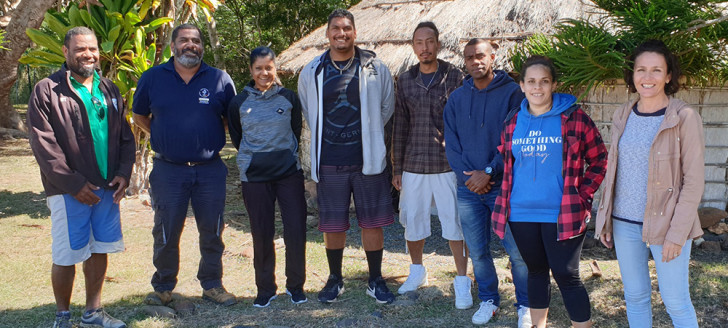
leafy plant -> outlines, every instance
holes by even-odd
[[[5,34],[6,34],[5,30],[0,30],[0,50],[9,50],[8,48],[4,47],[4,44],[8,42],[7,41],[5,38]]]
[[[112,79],[125,97],[127,103],[130,107],[136,82],[143,72],[152,66],[158,60],[158,56],[169,58],[169,49],[158,54],[154,40],[148,39],[148,35],[154,36],[154,31],[174,19],[167,17],[153,18],[148,15],[152,0],[139,1],[133,0],[100,0],[103,6],[89,6],[81,9],[74,2],[61,12],[51,10],[46,13],[41,29],[29,29],[25,32],[38,47],[30,51],[20,59],[20,63],[36,66],[44,66],[59,67],[65,60],[62,50],[64,36],[69,29],[75,26],[86,26],[94,30],[97,36],[100,48],[100,68],[108,78]]]
[[[519,70],[522,63],[530,54],[544,55],[551,58],[559,71],[563,90],[574,92],[581,91],[580,97],[584,96],[594,87],[608,80],[622,78],[624,70],[629,68],[629,63],[626,59],[636,46],[648,39],[661,39],[679,58],[683,72],[690,84],[703,85],[728,81],[728,64],[725,59],[728,33],[728,25],[718,6],[726,1],[699,0],[695,1],[683,0],[594,0],[594,4],[605,12],[592,23],[584,19],[573,19],[560,22],[555,28],[556,32],[552,36],[534,35],[515,49],[511,59],[515,68]]]

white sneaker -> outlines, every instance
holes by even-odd
[[[428,282],[427,281],[427,273],[426,269],[423,265],[419,264],[410,264],[410,271],[409,275],[407,279],[401,286],[398,291],[399,294],[404,294],[411,291],[415,291],[417,289],[421,286],[426,286]]]
[[[531,328],[532,326],[532,321],[530,312],[530,308],[523,306],[519,306],[518,311],[518,327],[521,328]]]
[[[465,276],[455,276],[453,283],[453,287],[455,295],[455,305],[456,309],[467,309],[471,308],[473,304],[473,300],[471,290],[472,281],[469,277]]]
[[[478,325],[482,325],[487,323],[494,315],[499,308],[495,305],[493,300],[489,300],[486,302],[481,302],[479,310],[475,312],[472,318],[472,323]]]

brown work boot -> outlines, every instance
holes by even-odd
[[[236,304],[237,302],[235,295],[226,291],[223,287],[216,287],[218,288],[213,288],[203,291],[203,295],[202,298],[224,306],[230,306]]]
[[[150,305],[165,306],[172,302],[172,291],[165,291],[159,292],[155,291],[149,294],[148,294],[143,303]]]

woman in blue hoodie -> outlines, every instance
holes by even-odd
[[[557,87],[556,70],[550,59],[542,56],[530,56],[522,66],[520,86],[526,97],[521,104],[520,110],[512,112],[506,120],[500,148],[504,159],[504,177],[492,218],[494,231],[502,238],[505,231],[505,224],[509,225],[519,250],[528,268],[528,294],[533,324],[539,328],[546,326],[550,297],[550,270],[559,287],[573,327],[591,327],[589,297],[579,275],[579,261],[592,199],[606,172],[607,152],[597,128],[591,119],[576,103],[576,97],[566,94],[554,93]]]
[[[298,158],[298,150],[302,124],[302,114],[300,101],[294,92],[279,86],[275,66],[275,54],[269,47],[258,47],[250,53],[250,71],[253,79],[231,102],[228,109],[229,132],[234,146],[238,149],[237,162],[240,173],[243,200],[249,216],[254,252],[254,265],[258,294],[252,305],[256,307],[267,307],[277,294],[275,279],[275,248],[273,240],[275,233],[275,202],[280,206],[286,262],[286,291],[294,304],[306,302],[307,298],[303,290],[305,279],[306,205],[304,194],[304,178]]]

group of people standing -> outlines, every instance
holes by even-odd
[[[573,327],[591,327],[590,298],[579,276],[579,260],[595,192],[607,177],[597,216],[597,235],[607,247],[615,246],[624,285],[628,321],[632,327],[651,327],[651,285],[647,263],[650,251],[655,260],[662,299],[676,327],[698,327],[689,293],[688,272],[691,241],[702,233],[696,216],[703,189],[703,141],[700,115],[688,105],[672,96],[679,88],[680,65],[663,43],[649,40],[635,50],[624,78],[638,97],[615,112],[609,154],[597,128],[572,95],[556,93],[558,73],[550,59],[534,55],[523,63],[518,83],[504,71],[494,69],[494,45],[484,39],[470,39],[463,51],[467,73],[437,57],[440,48],[439,31],[433,22],[421,22],[413,31],[412,48],[419,62],[399,76],[396,90],[392,75],[375,53],[355,46],[356,29],[352,13],[338,8],[329,17],[326,32],[330,48],[301,69],[297,94],[279,85],[274,52],[265,46],[254,49],[249,57],[252,80],[238,94],[229,75],[202,62],[203,38],[197,26],[184,24],[173,29],[171,46],[174,57],[142,74],[133,100],[133,122],[150,134],[155,163],[150,178],[154,220],[153,290],[144,302],[163,305],[171,303],[179,269],[179,242],[190,202],[200,236],[201,258],[198,273],[203,298],[222,305],[234,305],[238,300],[222,286],[222,265],[226,166],[218,155],[225,143],[225,124],[236,149],[242,196],[250,218],[257,291],[253,306],[266,308],[277,295],[275,276],[275,203],[280,208],[285,246],[286,292],[294,304],[305,303],[306,206],[303,173],[298,155],[303,118],[311,129],[311,179],[317,183],[319,230],[323,233],[330,276],[316,298],[323,303],[332,303],[345,291],[342,266],[352,195],[369,270],[366,294],[380,303],[391,303],[395,298],[382,276],[383,228],[395,222],[390,186],[400,190],[399,216],[411,261],[407,280],[398,288],[403,295],[429,283],[422,256],[425,239],[431,235],[431,206],[435,207],[455,262],[454,295],[457,310],[473,307],[472,282],[467,275],[467,257],[471,257],[480,303],[471,322],[484,325],[499,311],[498,278],[490,249],[491,230],[499,237],[510,258],[519,327],[546,327],[550,299],[550,273],[555,277]],[[99,49],[93,30],[78,26],[67,33],[63,49],[67,62],[59,71],[35,86],[27,114],[33,152],[39,163],[53,223],[53,286],[57,307],[55,327],[70,327],[69,306],[76,263],[84,262],[87,302],[81,324],[119,328],[127,325],[103,311],[100,300],[108,253],[123,251],[119,209],[135,158],[135,141],[125,120],[125,105],[116,87],[98,73]],[[392,172],[388,172],[385,124],[394,116],[391,156]]]

